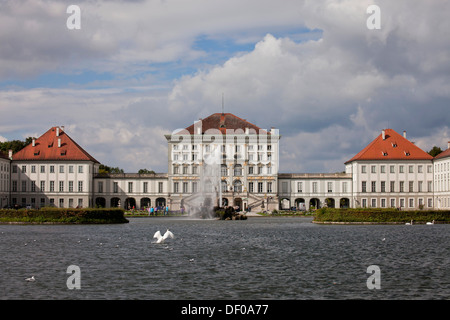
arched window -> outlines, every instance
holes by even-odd
[[[233,184],[234,190],[234,192],[242,192],[242,182],[239,180],[235,180]]]

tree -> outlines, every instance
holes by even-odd
[[[439,147],[435,146],[428,152],[431,156],[433,156],[434,157],[441,153],[442,152],[444,151]]]
[[[0,142],[0,150],[4,152],[2,153],[8,154],[9,150],[12,150],[14,154],[15,153],[19,151],[32,142],[33,137],[29,137],[24,140],[26,141],[14,140],[10,141]]]
[[[110,167],[103,164],[102,163],[99,167],[99,174],[112,173],[124,173],[124,170],[119,168],[120,167]]]
[[[155,174],[155,171],[146,169],[141,169],[137,172],[140,174],[147,174],[145,173]]]

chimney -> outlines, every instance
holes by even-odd
[[[34,148],[36,144],[34,143],[36,142],[35,138],[32,138],[32,145]]]
[[[245,134],[248,135],[249,133],[249,129],[247,126],[245,129]]]
[[[13,150],[11,149],[9,149],[9,159],[12,160],[13,156]]]
[[[450,141],[448,141],[448,149],[450,149]]]
[[[63,132],[65,128],[65,126],[61,126],[61,132]]]
[[[62,147],[61,146],[61,138],[58,138],[58,148]]]
[[[406,131],[403,131],[403,136],[406,140]]]
[[[385,140],[386,136],[385,135],[385,131],[383,128],[382,133],[382,139]]]
[[[60,128],[58,126],[56,129],[56,136],[59,136],[59,132]]]

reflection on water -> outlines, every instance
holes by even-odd
[[[160,217],[162,218],[131,218],[129,224],[111,225],[72,225],[66,226],[50,225],[0,225],[1,274],[0,272],[1,299],[242,299],[450,299],[450,252],[449,245],[450,225],[423,225],[411,226],[397,225],[343,226],[316,225],[306,218],[251,218],[241,221],[198,220]],[[68,290],[66,283],[69,276],[66,272],[69,265],[79,265],[81,273],[81,290]],[[369,290],[366,285],[369,265],[378,265],[381,271],[381,289]],[[157,245],[152,237],[157,230],[164,232],[169,228],[176,237]],[[33,275],[37,280],[31,283],[23,280]]]

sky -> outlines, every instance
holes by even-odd
[[[102,164],[121,168],[130,173],[144,168],[158,172],[167,172],[167,142],[164,135],[189,126],[199,119],[222,110],[222,96],[225,110],[265,129],[278,128],[280,132],[280,173],[343,172],[345,163],[380,134],[382,129],[391,128],[401,133],[406,130],[408,138],[427,152],[435,145],[445,149],[450,138],[450,21],[450,1],[446,0],[178,0],[84,0],[56,1],[34,0],[0,0],[0,141],[22,140],[30,136],[38,137],[54,126],[64,126],[66,133]],[[379,29],[368,28],[368,22],[378,18],[367,8],[375,4],[379,9]],[[75,4],[79,9],[79,17],[67,8]],[[69,27],[79,21],[79,29]]]

